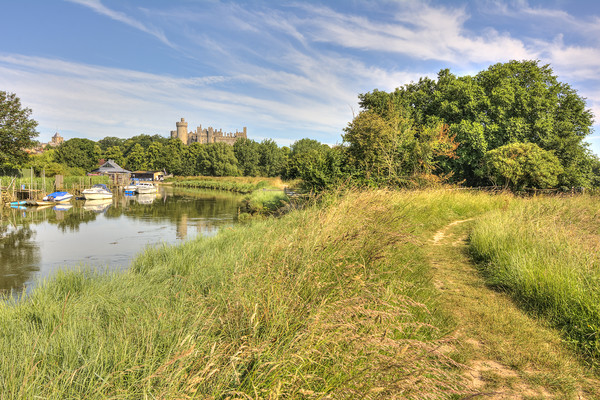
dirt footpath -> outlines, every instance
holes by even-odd
[[[486,287],[480,275],[468,256],[467,237],[472,220],[457,220],[437,232],[427,244],[427,251],[433,272],[433,284],[441,291],[443,304],[456,321],[456,329],[451,335],[457,339],[458,346],[445,349],[451,357],[465,365],[465,379],[472,394],[462,398],[477,399],[600,399],[600,385],[597,379],[589,374],[581,361],[567,348],[555,331],[544,326],[542,322],[525,314],[515,306],[506,294],[497,292]]]

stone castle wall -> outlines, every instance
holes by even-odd
[[[177,130],[171,132],[171,138],[179,138],[184,144],[188,145],[195,142],[203,144],[212,143],[226,143],[232,145],[240,138],[247,138],[247,128],[243,126],[243,129],[240,133],[239,131],[227,133],[222,131],[221,129],[217,130],[212,127],[208,127],[207,129],[203,129],[201,125],[197,127],[196,131],[188,132],[188,124],[182,117],[180,121],[176,123]]]

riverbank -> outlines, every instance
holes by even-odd
[[[247,194],[259,189],[271,188],[283,190],[287,185],[283,183],[280,178],[256,177],[211,177],[195,176],[193,177],[176,177],[167,179],[164,184],[170,184],[174,186],[192,188],[230,191]]]
[[[431,270],[438,257],[432,247],[439,231],[455,221],[475,218],[520,202],[508,196],[437,191],[411,192],[367,191],[329,197],[277,219],[268,219],[224,230],[215,237],[195,239],[179,246],[149,249],[138,257],[127,272],[103,275],[90,272],[63,272],[21,303],[0,308],[0,390],[6,398],[57,397],[114,398],[325,398],[461,398],[485,392],[494,381],[489,373],[481,386],[474,386],[467,374],[473,353],[456,333],[461,325],[460,317],[444,296],[438,281],[448,278]],[[570,388],[547,387],[549,394],[573,399],[578,390],[591,398],[599,394],[580,367],[553,371],[559,383],[571,383]],[[478,275],[474,266],[460,259],[466,274]],[[502,329],[519,331],[518,322],[508,322]],[[479,324],[493,326],[486,318],[498,318],[497,313],[489,313]],[[572,364],[574,355],[566,349],[564,357]],[[494,293],[482,285],[477,293]],[[502,343],[501,328],[493,334]],[[528,363],[522,370],[539,367]],[[532,328],[528,336],[535,336],[538,330]]]

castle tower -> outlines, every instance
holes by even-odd
[[[177,136],[186,146],[188,143],[188,129],[187,131],[188,124],[189,123],[185,122],[184,118],[181,118],[181,121],[176,123],[177,129]]]

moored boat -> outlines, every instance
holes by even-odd
[[[65,191],[58,191],[49,194],[42,198],[44,202],[53,203],[57,203],[68,202],[73,196],[73,195]]]
[[[134,183],[132,183],[123,187],[124,192],[134,192],[136,191],[137,185]]]
[[[155,185],[150,182],[139,182],[136,186],[136,192],[139,194],[143,194],[156,193],[157,189]]]
[[[112,193],[105,184],[94,184],[91,188],[83,190],[82,193],[83,197],[87,200],[92,200],[111,199],[113,195]]]

